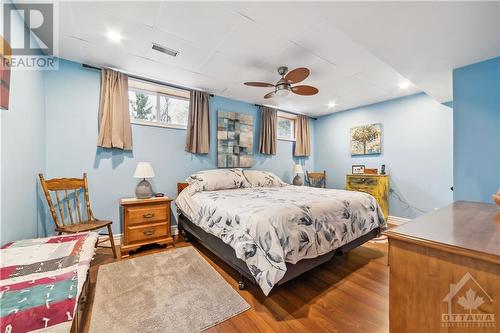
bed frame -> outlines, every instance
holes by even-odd
[[[237,257],[234,249],[219,238],[206,232],[191,221],[178,210],[178,227],[179,231],[188,242],[194,238],[202,245],[238,272],[240,276],[238,283],[240,290],[244,290],[246,286],[245,284],[246,280],[256,283],[245,262]],[[315,258],[301,260],[295,264],[286,263],[287,270],[284,276],[276,285],[280,285],[320,265],[331,260],[334,256],[340,256],[353,249],[378,236],[380,232],[379,227],[364,235],[342,246]],[[185,183],[178,183],[178,194],[189,184]]]

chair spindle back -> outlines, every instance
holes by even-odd
[[[326,188],[326,171],[320,172],[310,172],[306,171],[306,182],[307,182],[309,186],[313,187],[322,188]]]
[[[53,219],[57,229],[67,225],[80,224],[94,220],[90,204],[88,187],[87,174],[83,173],[83,178],[55,178],[46,180],[42,174],[39,174],[40,181]],[[79,197],[83,191],[83,201],[84,206],[81,205]],[[67,221],[65,211],[67,212],[68,219]],[[83,209],[85,215],[81,213]],[[55,197],[55,204],[53,198],[53,197]],[[72,201],[70,196],[73,196]]]

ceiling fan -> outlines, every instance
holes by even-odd
[[[245,82],[244,84],[248,86],[261,87],[273,87],[274,91],[267,93],[264,97],[266,100],[275,96],[283,97],[289,94],[290,91],[296,94],[305,96],[316,95],[319,91],[318,89],[312,86],[307,85],[303,85],[291,86],[304,80],[309,76],[310,72],[308,68],[303,67],[288,71],[288,67],[284,66],[280,66],[277,71],[282,78],[275,84],[268,83],[262,82]]]

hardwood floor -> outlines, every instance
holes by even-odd
[[[179,241],[175,247],[194,246],[203,256],[240,295],[251,305],[251,309],[206,331],[211,333],[240,332],[340,332],[344,333],[353,332],[373,333],[388,332],[388,292],[389,270],[387,263],[387,243],[368,243],[309,272],[273,290],[269,296],[265,297],[257,285],[247,282],[247,290],[239,292],[237,284],[237,273],[199,244]],[[83,315],[84,325],[84,332],[88,332],[89,321],[91,314],[98,268],[100,266],[114,261],[111,251],[106,249],[98,249],[90,273],[91,287],[88,306]],[[132,258],[161,251],[176,251],[172,246],[167,249],[155,248],[139,252],[130,256]]]

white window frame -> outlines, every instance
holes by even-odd
[[[287,137],[279,136],[279,133],[277,139],[283,141],[288,141],[295,142],[296,140],[296,136],[295,129],[297,117],[296,115],[291,114],[278,111],[277,116],[277,123],[278,123],[280,119],[284,119],[289,120],[292,122],[292,126],[291,131],[292,131],[292,135],[291,137]]]
[[[130,120],[131,124],[146,126],[160,127],[165,128],[179,129],[186,130],[188,125],[174,124],[170,124],[159,121],[160,117],[160,97],[165,96],[182,100],[187,100],[189,103],[189,98],[172,94],[170,94],[154,90],[149,90],[142,88],[131,87],[129,86],[128,90],[137,93],[143,93],[149,95],[154,95],[156,98],[156,121],[152,121],[132,118],[130,114]],[[140,82],[145,85],[156,86],[154,85],[161,86],[158,84],[151,83],[144,81],[134,79],[136,81]],[[130,109],[130,104],[128,106]],[[172,88],[167,86],[165,87]]]

